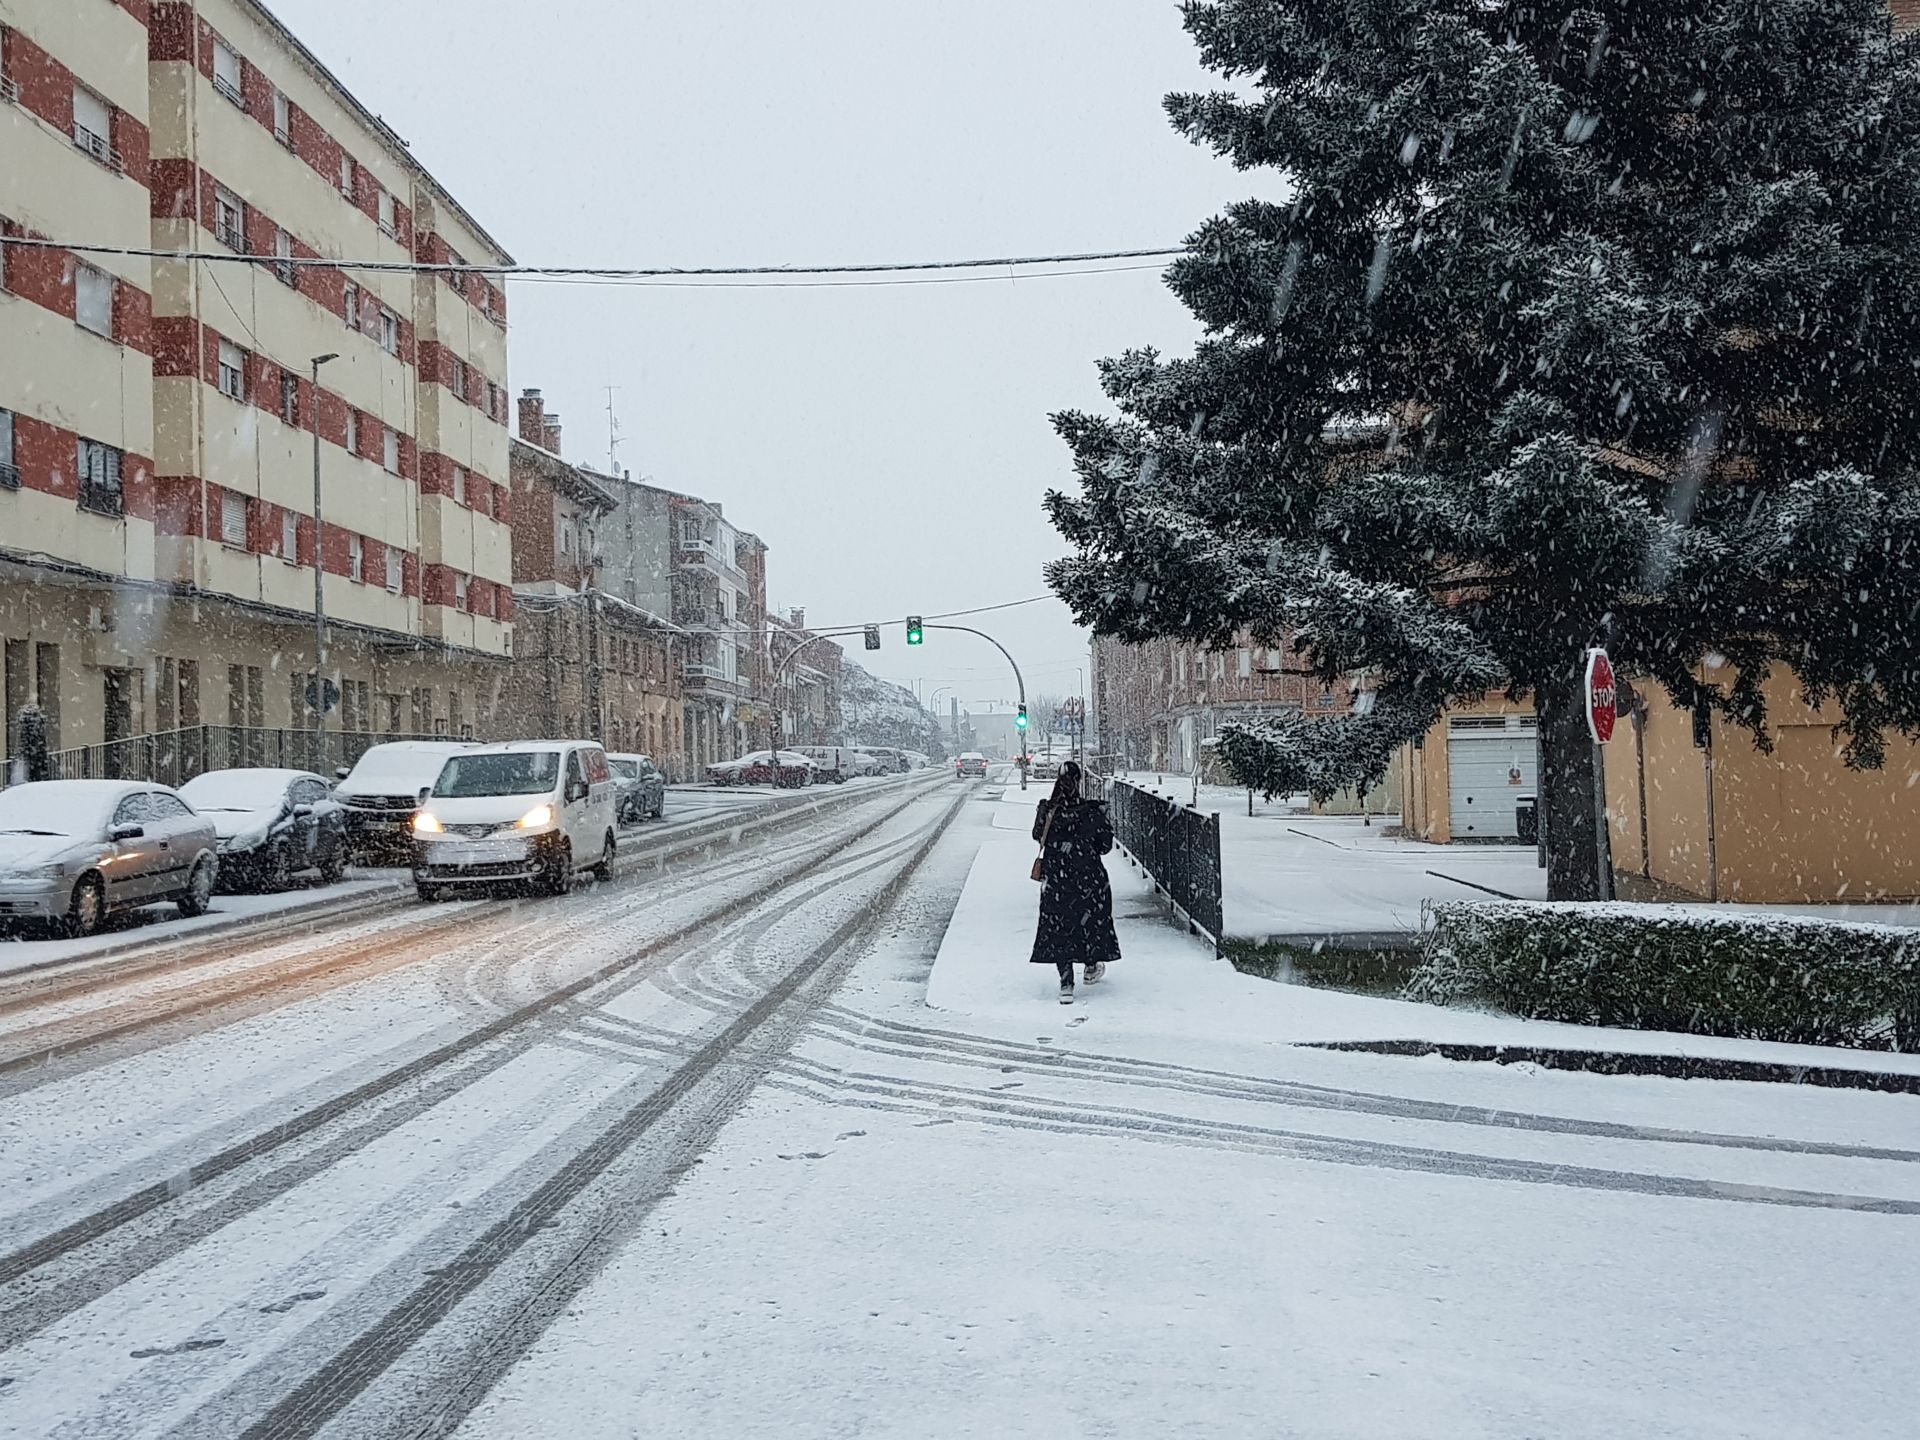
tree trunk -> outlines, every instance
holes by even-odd
[[[1602,886],[1597,845],[1593,746],[1584,711],[1583,676],[1566,672],[1556,678],[1537,693],[1541,757],[1539,809],[1545,830],[1549,898],[1553,900],[1612,899],[1610,882]]]

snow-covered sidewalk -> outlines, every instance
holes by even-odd
[[[1167,921],[1167,906],[1117,852],[1108,861],[1123,956],[1102,986],[1084,987],[1071,1016],[1104,1041],[1125,1037],[1148,1042],[1150,1053],[1162,1053],[1177,1036],[1296,1045],[1387,1040],[1676,1056],[1920,1074],[1920,1056],[1674,1033],[1588,1027],[1278,983],[1243,974]],[[1029,879],[1033,795],[1009,790],[975,859],[937,956],[927,994],[928,1005],[979,1020],[1031,1027],[1038,1002],[1053,1000],[1058,983],[1052,967],[1028,964],[1040,888]]]

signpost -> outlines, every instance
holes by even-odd
[[[1617,692],[1614,672],[1606,650],[1594,647],[1587,652],[1583,688],[1583,702],[1593,749],[1594,815],[1599,897],[1608,900],[1613,894],[1603,761],[1603,745],[1612,737],[1617,720]]]

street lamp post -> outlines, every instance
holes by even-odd
[[[312,358],[311,365],[313,396],[312,400],[313,452],[314,584],[316,657],[312,686],[315,717],[315,767],[325,772],[325,758],[326,700],[327,628],[324,604],[324,530],[323,525],[319,378],[321,367],[339,358],[336,352]]]

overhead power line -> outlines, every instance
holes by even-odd
[[[512,279],[635,282],[768,277],[811,278],[841,276],[886,276],[1093,264],[1099,262],[1166,259],[1185,253],[1183,246],[1002,257],[822,265],[670,266],[657,267],[490,265],[255,255],[226,251],[185,251],[9,237],[5,242],[8,247],[57,249],[87,255],[226,264],[272,264],[281,268],[341,269],[380,273],[471,274]],[[1096,270],[1058,273],[1104,273]]]

